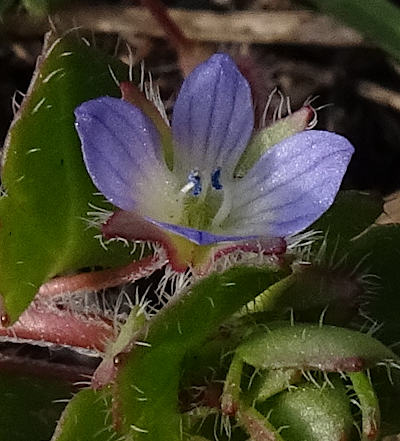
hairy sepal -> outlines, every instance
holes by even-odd
[[[314,112],[311,107],[305,106],[292,114],[275,122],[275,123],[268,127],[260,130],[255,133],[251,139],[249,144],[243,153],[235,169],[234,175],[237,177],[243,177],[250,169],[268,149],[285,139],[293,135],[306,129],[313,116]]]

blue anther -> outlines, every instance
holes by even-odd
[[[211,179],[212,187],[217,190],[221,190],[223,187],[221,183],[220,184],[221,169],[219,166],[211,175]]]
[[[188,178],[188,182],[194,184],[192,190],[192,195],[197,196],[201,193],[202,189],[201,180],[201,178],[198,171],[194,170],[193,170],[189,173]]]

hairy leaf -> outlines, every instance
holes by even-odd
[[[111,397],[109,392],[105,391],[95,391],[91,389],[85,389],[76,394],[66,407],[59,422],[56,430],[51,440],[54,441],[109,441],[115,438],[116,434],[113,429],[111,417]]]
[[[280,279],[284,275],[275,269],[261,268],[238,268],[229,269],[221,274],[214,274],[193,286],[188,293],[183,293],[156,316],[150,323],[145,338],[145,347],[140,341],[126,359],[122,358],[122,367],[117,377],[115,396],[118,412],[124,416],[122,428],[125,433],[129,433],[132,440],[146,440],[150,437],[154,441],[180,441],[180,415],[178,409],[178,390],[182,360],[187,352],[192,351],[203,344],[222,322],[266,287]]]
[[[388,0],[309,0],[322,11],[333,15],[340,20],[360,31],[368,38],[379,45],[391,55],[398,60],[400,59],[400,29],[399,25],[400,19],[400,9],[395,3]]]
[[[334,389],[330,386],[323,387],[310,384],[301,385],[292,390],[283,392],[266,403],[263,407],[263,414],[270,412],[270,421],[276,427],[282,427],[280,433],[285,441],[341,441],[349,438],[353,428],[353,420],[350,409],[350,402],[346,394],[346,390],[340,381],[333,381]]]
[[[375,226],[366,233],[353,242],[346,262],[349,267],[359,265],[364,274],[364,278],[371,283],[371,294],[368,303],[362,308],[366,314],[383,325],[376,335],[387,344],[397,343],[400,338],[400,323],[399,319],[400,303],[399,289],[400,283],[399,259],[400,255],[400,224],[391,225]],[[398,346],[393,346],[394,351],[398,353]]]
[[[89,228],[84,220],[91,209],[88,204],[103,206],[102,196],[92,196],[96,191],[87,173],[82,160],[79,140],[74,127],[73,109],[84,100],[105,94],[119,96],[119,91],[110,73],[110,67],[120,79],[127,76],[127,67],[112,60],[83,43],[76,34],[72,33],[62,38],[47,36],[45,46],[26,97],[9,131],[3,155],[2,180],[6,194],[0,200],[0,293],[3,297],[5,309],[11,320],[15,320],[31,301],[41,284],[56,274],[94,265],[107,266],[119,265],[129,260],[129,252],[121,246],[112,246],[107,253],[94,236],[100,232],[95,228]]]
[[[328,235],[326,249],[324,253],[329,258],[336,258],[338,261],[343,251],[347,249],[349,245],[349,241],[360,234],[375,222],[377,217],[382,213],[383,207],[383,199],[377,194],[352,190],[339,192],[334,203],[326,213],[311,226],[312,230],[319,230]],[[332,257],[332,252],[338,255]]]
[[[379,361],[398,359],[392,351],[377,340],[368,335],[352,330],[330,326],[309,325],[305,324],[285,325],[275,327],[271,323],[271,330],[264,331],[257,336],[250,337],[248,341],[239,346],[235,355],[256,368],[263,369],[283,369],[290,368],[323,370],[329,372],[338,372],[342,371],[357,372],[376,365]]]

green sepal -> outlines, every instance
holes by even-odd
[[[117,332],[117,337],[115,341],[111,340],[106,346],[101,362],[97,368],[92,378],[92,386],[95,388],[101,388],[113,381],[117,368],[116,366],[118,362],[116,362],[121,355],[129,351],[136,335],[144,328],[146,321],[146,317],[141,307],[138,306],[134,306],[124,324],[120,326]]]
[[[356,275],[351,274],[352,270],[348,268],[338,269],[311,264],[297,265],[293,273],[259,296],[243,310],[243,313],[269,314],[268,320],[288,318],[293,313],[298,321],[314,323],[318,321],[323,313],[324,323],[339,326],[346,326],[359,313],[359,307],[365,293],[365,288]]]
[[[287,441],[281,436],[279,428],[274,427],[269,418],[264,416],[255,408],[241,405],[238,410],[236,416],[237,421],[250,436],[250,440],[259,441],[269,440],[278,441]]]
[[[104,55],[83,43],[76,33],[71,33],[62,38],[47,35],[44,49],[39,61],[26,97],[8,133],[3,158],[2,181],[6,194],[0,200],[0,293],[3,297],[4,306],[11,322],[15,321],[23,310],[28,306],[42,283],[58,274],[92,266],[114,266],[128,263],[131,259],[128,249],[119,244],[112,244],[106,252],[94,236],[101,233],[97,228],[89,228],[84,220],[91,209],[88,203],[105,208],[103,196],[93,195],[96,191],[83,164],[79,140],[74,127],[73,109],[83,101],[103,95],[120,96],[120,92],[110,73],[110,68],[120,79],[128,77],[128,67]]]
[[[313,112],[310,107],[307,106],[302,108],[290,115],[277,121],[270,126],[260,130],[254,134],[242,155],[235,169],[234,174],[237,177],[243,177],[267,150],[276,144],[289,137],[297,133],[306,129],[308,125]]]
[[[302,378],[301,371],[294,369],[278,369],[274,370],[269,370],[261,373],[254,386],[255,391],[254,398],[257,402],[263,401],[287,389],[292,385],[299,382]]]

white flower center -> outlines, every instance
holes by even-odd
[[[190,171],[187,177],[187,183],[179,190],[183,197],[183,212],[182,217],[179,223],[183,225],[198,229],[203,229],[210,230],[215,223],[215,219],[224,204],[225,192],[221,183],[221,167],[217,167],[210,173],[201,173],[198,168]]]

